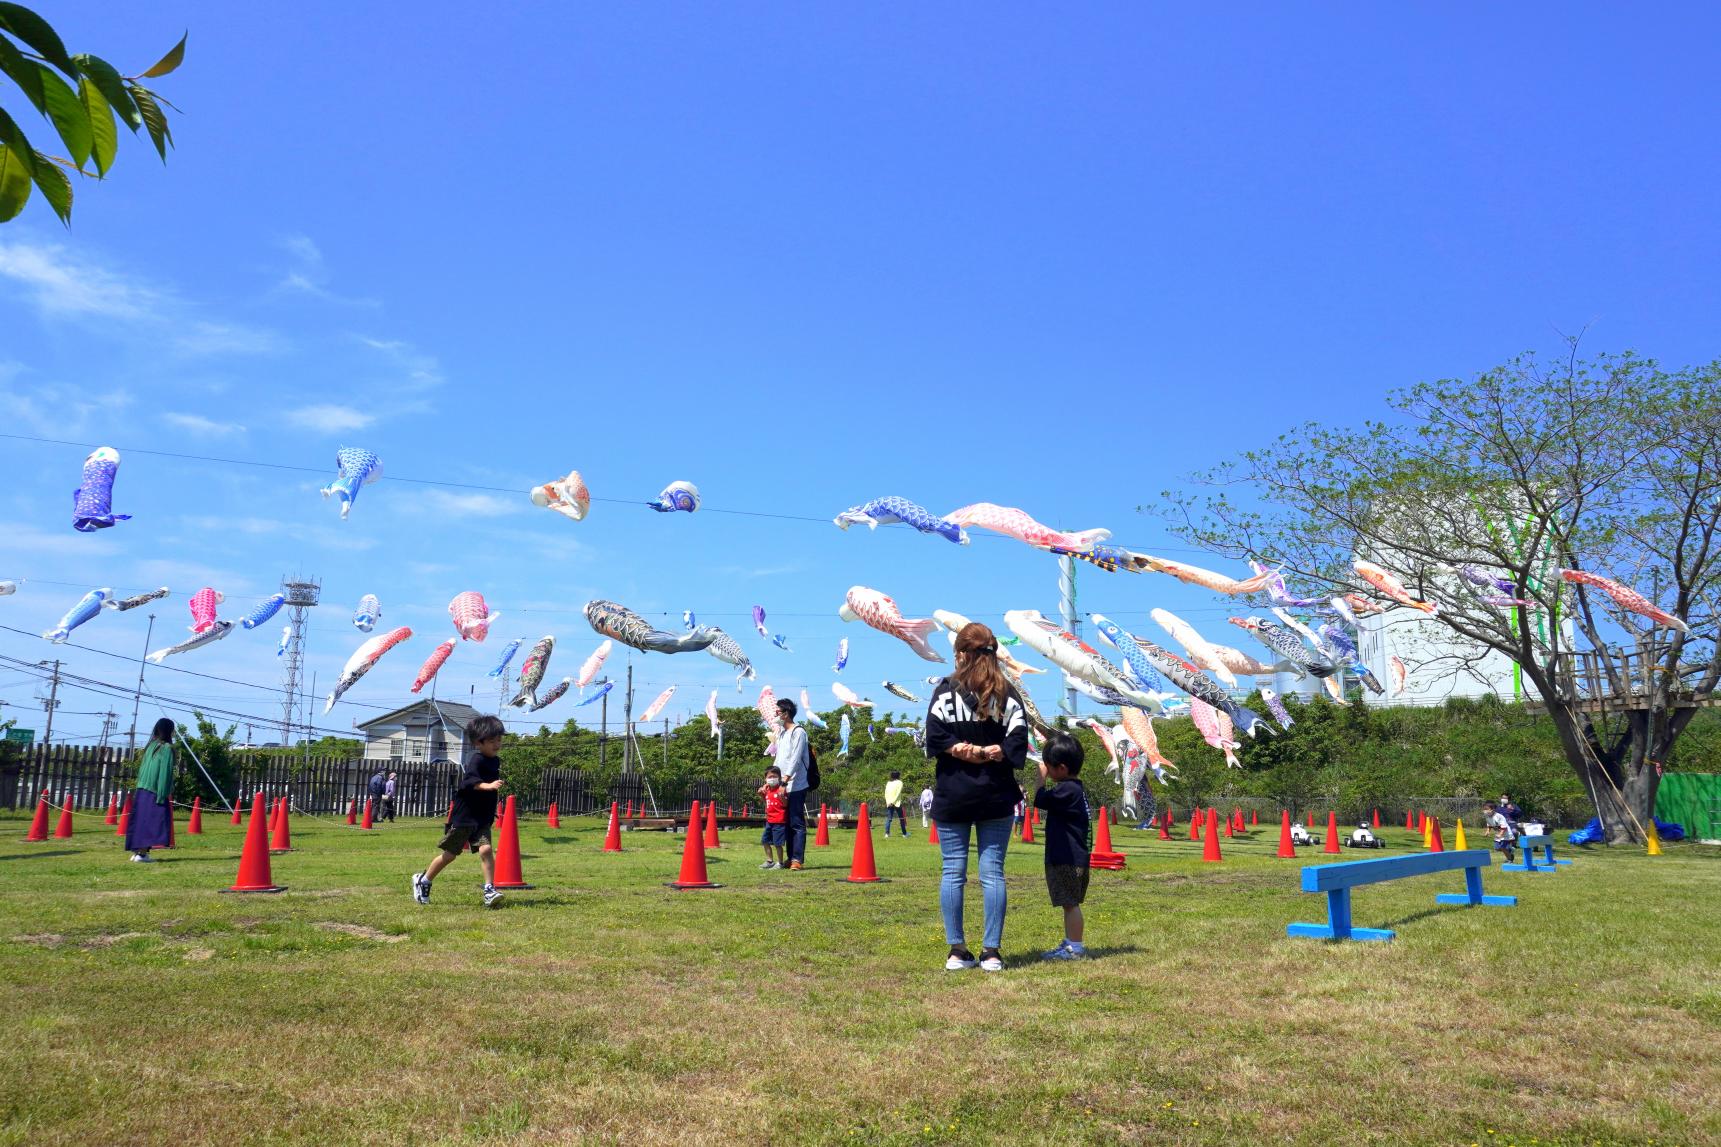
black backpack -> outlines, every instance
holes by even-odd
[[[809,738],[807,745],[807,791],[817,790],[820,786],[822,779],[816,753],[812,746]]]
[[[373,775],[369,782],[368,789],[370,795],[379,797],[384,794],[386,785],[384,773],[379,771],[377,774]]]

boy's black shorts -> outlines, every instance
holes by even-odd
[[[450,825],[438,846],[440,850],[452,854],[457,854],[469,846],[471,852],[477,853],[481,844],[490,843],[491,826],[468,826]]]
[[[761,839],[761,843],[766,846],[775,846],[786,847],[788,842],[787,823],[768,823],[764,828]]]
[[[1090,869],[1085,865],[1048,865],[1045,870],[1046,879],[1052,905],[1059,908],[1080,906],[1084,901],[1089,882]]]

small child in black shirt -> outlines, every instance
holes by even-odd
[[[501,787],[499,751],[504,730],[501,720],[494,715],[481,715],[468,726],[465,734],[473,748],[467,757],[438,853],[424,871],[413,875],[411,884],[415,902],[429,904],[432,880],[466,848],[478,854],[484,878],[482,901],[486,907],[495,907],[502,898],[502,892],[494,887],[494,857],[490,836],[496,813],[498,791]]]
[[[1066,732],[1054,731],[1047,735],[1039,768],[1042,783],[1034,796],[1034,806],[1046,812],[1044,829],[1046,881],[1053,906],[1063,908],[1065,937],[1058,947],[1044,954],[1045,960],[1073,960],[1085,957],[1083,916],[1081,909],[1089,882],[1090,827],[1091,813],[1085,789],[1078,777],[1085,756],[1080,742]]]

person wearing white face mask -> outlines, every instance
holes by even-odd
[[[765,870],[787,868],[787,848],[788,794],[782,784],[782,772],[775,764],[767,769],[765,783],[757,790],[764,802],[766,824],[761,840],[766,860],[759,866]]]

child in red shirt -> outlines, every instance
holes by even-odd
[[[758,790],[764,801],[766,825],[761,839],[766,861],[759,866],[765,870],[787,868],[786,850],[788,841],[787,828],[788,813],[787,794],[782,787],[781,770],[773,764],[767,770],[765,782]]]

